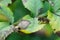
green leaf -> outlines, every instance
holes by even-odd
[[[0,22],[8,22],[8,18],[4,15],[0,14]]]
[[[5,40],[21,40],[23,38],[22,35],[16,32],[14,32],[10,34]]]
[[[27,34],[35,32],[42,29],[45,25],[46,24],[39,24],[38,18],[31,18],[29,15],[28,17],[26,16],[22,19],[25,20],[26,20],[30,22],[30,25],[25,29],[19,30]]]
[[[0,22],[0,40],[3,40],[6,35],[8,35],[8,33],[5,35],[6,29],[8,31],[9,27],[9,23],[7,22]]]
[[[0,3],[5,5],[8,6],[6,5],[11,4],[11,0],[0,0]]]
[[[43,10],[42,8],[39,12],[39,17],[42,17],[47,15],[47,11],[51,9],[50,4],[46,1],[42,4],[44,5]]]
[[[25,7],[26,8],[32,12],[33,13],[31,13],[34,17],[39,15],[38,14],[39,9],[43,8],[43,4],[41,0],[36,1],[38,0],[26,0],[25,4],[24,1],[24,0],[23,1],[23,3]]]
[[[50,4],[47,2],[44,3],[44,8],[43,12],[47,12],[50,8]]]
[[[3,30],[5,30],[8,26],[9,28],[9,23],[7,22],[0,22],[0,31]]]
[[[11,11],[12,10],[14,14],[14,22],[17,22],[18,21],[27,14],[31,13],[26,9],[24,7],[22,3],[22,0],[16,0],[10,7]]]
[[[60,9],[60,0],[51,0],[54,4],[53,8],[55,12],[56,11]]]
[[[14,21],[13,12],[6,6],[2,4],[0,4],[0,14],[5,15],[8,19],[10,23],[13,23]]]
[[[13,27],[15,26],[9,24],[11,23],[8,22],[0,22],[0,40],[2,40],[6,38],[7,36],[13,32]]]
[[[56,31],[60,31],[60,16],[55,15],[58,14],[60,14],[60,10],[59,12],[56,12],[56,14],[54,14],[49,11],[48,14],[48,18],[50,21],[50,25],[51,25],[53,30],[56,32]]]
[[[60,36],[59,38],[57,35],[55,40],[60,40]]]
[[[32,35],[34,34],[30,35],[22,34],[15,32],[11,33],[6,39],[7,40],[41,40],[40,36],[36,35]]]
[[[45,32],[45,34],[48,38],[49,37],[52,35],[53,31],[50,24],[46,24],[44,28]]]

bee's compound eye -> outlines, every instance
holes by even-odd
[[[20,28],[17,29],[20,30]]]

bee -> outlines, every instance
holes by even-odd
[[[16,31],[20,32],[21,29],[26,29],[30,24],[30,22],[26,20],[21,20],[15,28]]]
[[[38,21],[40,21],[41,24],[48,24],[49,23],[49,19],[48,19],[45,17],[40,17],[39,16]]]

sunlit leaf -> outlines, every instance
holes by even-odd
[[[26,8],[31,11],[33,16],[37,16],[38,14],[39,9],[43,8],[43,4],[41,0],[36,1],[38,0],[26,0],[26,1],[24,4],[24,0],[22,0],[25,7]]]
[[[0,22],[0,30],[1,30],[9,26],[9,23],[7,22]]]
[[[30,24],[25,30],[21,29],[23,30],[19,30],[27,34],[35,32],[42,29],[45,25],[46,24],[39,24],[38,19],[39,18],[29,18],[31,17],[27,18],[29,17],[25,18],[26,16],[22,19],[25,20],[26,20],[30,22]]]
[[[5,5],[8,6],[6,5],[11,4],[11,0],[0,0],[0,3]]]
[[[51,0],[51,3],[52,1],[54,11],[56,11],[60,9],[60,0]]]
[[[4,22],[2,21],[7,22],[8,22],[8,18],[5,16],[1,14],[0,15],[0,22]]]
[[[14,21],[13,13],[7,6],[0,4],[0,14],[5,15],[8,19],[10,23],[13,23]]]
[[[50,24],[46,24],[45,28],[44,26],[45,34],[47,37],[48,37],[52,35],[53,31]]]
[[[60,16],[56,16],[58,15],[51,13],[49,10],[48,12],[48,19],[50,19],[50,25],[51,25],[53,30],[56,32],[56,31],[60,31]],[[60,10],[59,12],[55,12],[58,14],[60,14]]]

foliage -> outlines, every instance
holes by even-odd
[[[60,37],[55,34],[60,31],[60,1],[58,0],[0,0],[0,30],[1,30],[5,31],[3,30],[8,28],[6,27],[10,27],[10,25],[17,25],[18,27],[18,23],[19,23],[23,20],[25,20],[29,22],[29,25],[24,29],[18,30],[23,33],[25,33],[23,35],[19,33],[14,32],[7,37],[6,40],[31,40],[29,39],[34,40],[60,40]],[[45,34],[44,36],[43,36],[32,34],[40,30],[44,29],[42,30],[44,30]]]

